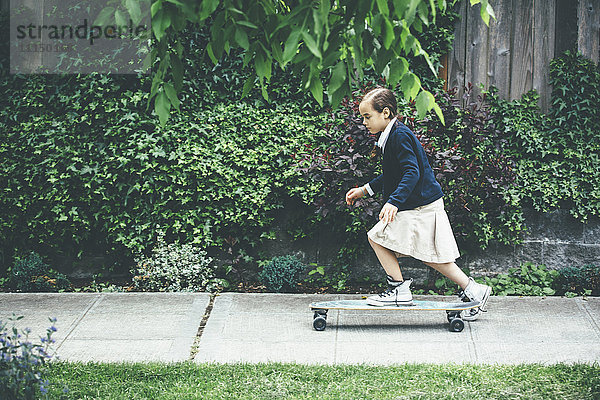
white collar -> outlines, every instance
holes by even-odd
[[[395,116],[388,124],[380,136],[377,143],[377,146],[381,148],[381,150],[382,154],[383,154],[388,137],[394,124],[397,119]]]

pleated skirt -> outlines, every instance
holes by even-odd
[[[386,223],[380,220],[367,234],[372,241],[395,252],[398,257],[412,257],[424,262],[441,263],[454,262],[460,255],[452,229],[446,211],[445,213],[443,197],[431,203],[411,210],[399,211],[392,222]]]

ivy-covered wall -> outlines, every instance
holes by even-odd
[[[305,261],[334,266],[337,270],[351,269],[358,278],[381,275],[381,271],[367,243],[365,233],[373,224],[381,199],[374,199],[351,209],[340,204],[349,186],[361,184],[379,167],[368,155],[373,138],[366,135],[355,110],[363,90],[383,82],[370,75],[356,86],[356,95],[335,112],[319,106],[299,88],[299,78],[281,71],[274,72],[270,87],[271,104],[266,104],[257,88],[246,100],[239,98],[246,77],[239,54],[233,52],[214,67],[201,58],[204,33],[190,31],[186,42],[187,72],[181,97],[181,110],[161,129],[157,117],[146,109],[150,80],[144,76],[18,76],[7,74],[7,58],[2,59],[0,116],[0,274],[10,266],[14,253],[36,249],[53,267],[72,274],[89,275],[103,269],[115,274],[129,271],[134,255],[150,250],[159,230],[166,231],[166,240],[197,244],[219,260],[220,274],[232,280],[253,279],[266,259],[299,251],[305,254]],[[412,64],[431,91],[435,89],[447,122],[443,125],[434,117],[421,121],[415,118],[414,104],[400,104],[405,122],[420,136],[447,197],[447,208],[464,257],[459,261],[475,273],[502,271],[524,262],[563,253],[564,266],[597,260],[597,221],[600,214],[599,123],[600,75],[596,65],[570,53],[555,62],[551,73],[555,90],[550,114],[538,113],[533,92],[514,102],[503,102],[491,93],[486,100],[461,108],[417,59]],[[541,214],[571,216],[572,221],[559,220],[560,225],[576,232],[572,237],[558,236],[583,258],[574,259],[566,248],[559,251],[548,236],[528,234]],[[451,42],[453,15],[447,15],[434,30],[424,32],[432,54],[443,52]],[[425,267],[408,265],[418,275]],[[553,266],[560,256],[547,262]]]

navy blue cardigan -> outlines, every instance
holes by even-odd
[[[436,180],[432,169],[428,162],[426,154],[420,142],[409,128],[397,120],[393,125],[386,142],[383,157],[383,173],[368,183],[374,192],[382,192],[388,203],[398,207],[398,211],[413,209],[417,207],[429,204],[443,197],[443,193],[440,185]]]

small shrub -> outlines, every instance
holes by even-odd
[[[548,270],[545,265],[538,266],[530,262],[521,265],[520,268],[510,268],[507,274],[500,274],[493,278],[485,277],[485,284],[492,286],[494,295],[540,296],[553,295],[556,293],[555,287],[559,272],[555,270]]]
[[[343,292],[347,287],[350,274],[348,266],[344,265],[340,267],[334,266],[320,266],[316,263],[310,263],[309,265],[312,269],[308,272],[308,276],[304,280],[309,286],[317,286],[323,288],[330,288],[337,292]]]
[[[214,278],[215,268],[212,257],[208,257],[206,252],[190,244],[165,243],[164,232],[159,232],[156,244],[152,250],[152,256],[148,258],[136,257],[136,267],[132,270],[134,287],[139,290],[146,291],[175,292],[186,291],[204,291],[206,287]]]
[[[262,284],[264,284],[269,291],[280,292],[286,292],[295,291],[299,282],[301,281],[301,275],[305,269],[305,266],[296,256],[287,256],[275,257],[267,264],[263,268],[259,275],[259,278]]]
[[[18,257],[13,267],[10,269],[8,277],[8,287],[19,292],[56,292],[68,289],[71,284],[67,276],[54,270],[43,261],[40,255],[34,252],[31,252],[23,258]]]
[[[558,288],[564,293],[585,294],[590,294],[594,296],[600,295],[600,266],[594,265],[585,265],[587,266],[575,267],[576,266],[565,267],[559,270]]]
[[[8,320],[13,321],[12,329],[8,328],[8,323],[0,320],[0,398],[4,400],[38,399],[40,394],[46,394],[48,382],[41,377],[47,372],[46,363],[53,357],[48,354],[49,346],[55,341],[51,337],[56,330],[54,325],[56,318],[49,319],[53,325],[47,329],[46,337],[41,338],[41,344],[35,344],[29,341],[28,337],[31,330],[27,328],[19,332],[13,323],[23,318],[14,316]]]

